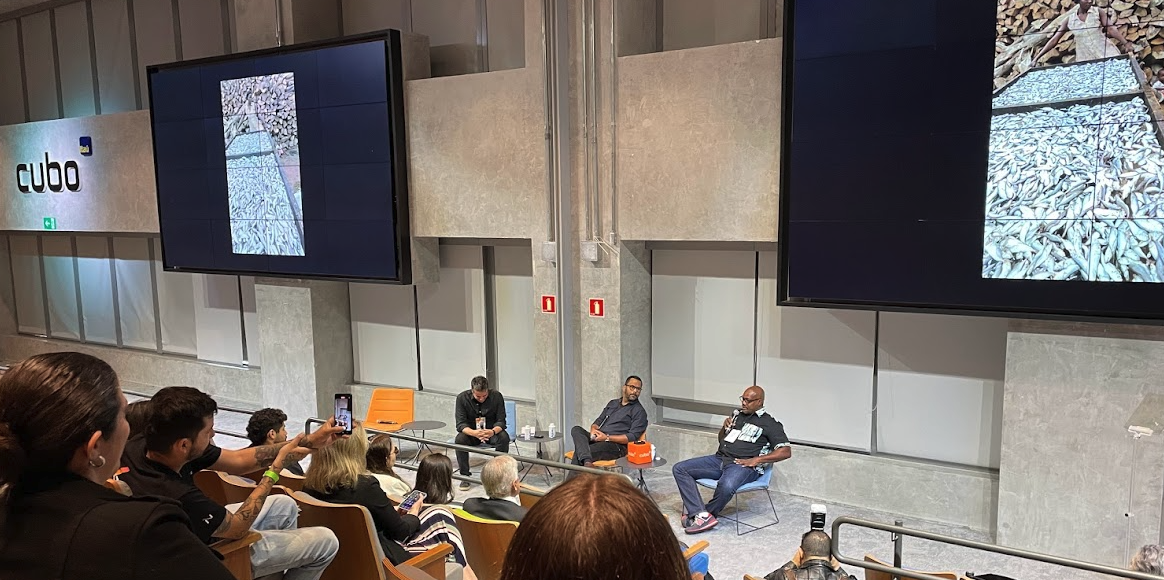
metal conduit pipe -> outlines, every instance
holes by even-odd
[[[557,193],[556,172],[554,168],[556,149],[554,145],[554,119],[553,84],[550,72],[553,59],[551,33],[549,23],[549,5],[552,0],[543,0],[543,16],[541,29],[543,42],[544,113],[545,117],[544,126],[545,150],[547,166],[546,177],[546,191],[548,207],[548,212],[546,216],[546,239],[551,242],[556,241],[555,218],[557,211]]]
[[[568,0],[545,0],[549,51],[547,71],[552,89],[553,135],[554,153],[553,162],[558,203],[554,218],[558,241],[555,245],[559,302],[563,307],[558,319],[558,384],[561,400],[557,410],[557,423],[562,426],[568,423],[565,418],[574,416],[574,326],[576,322],[573,312],[577,305],[574,287],[574,253],[577,249],[569,242],[573,228],[571,217],[572,200],[571,189],[571,141],[569,111],[569,43]]]
[[[610,177],[610,228],[606,242],[614,247],[618,241],[617,234],[618,230],[617,223],[618,216],[617,199],[617,153],[618,145],[617,136],[618,92],[617,88],[618,74],[618,63],[617,18],[618,10],[616,0],[610,0],[611,11],[610,20],[610,119],[610,165],[609,169]]]

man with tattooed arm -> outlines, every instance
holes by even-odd
[[[136,435],[125,445],[122,464],[130,470],[120,477],[136,495],[155,495],[178,500],[189,517],[192,531],[204,541],[243,538],[252,528],[263,537],[250,548],[253,576],[257,578],[285,572],[284,580],[317,580],[338,552],[338,539],[328,528],[297,528],[298,508],[292,498],[282,495],[268,497],[283,468],[317,449],[328,446],[341,436],[343,429],[335,426],[334,419],[310,435],[299,435],[284,443],[233,450],[221,449],[211,442],[217,405],[208,395],[189,387],[167,387],[155,394],[150,403],[151,412],[144,432]],[[266,469],[252,494],[241,504],[222,506],[205,496],[194,483],[193,475],[204,468],[238,475]]]

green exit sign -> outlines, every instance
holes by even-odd
[[[53,217],[45,217],[43,220],[43,226],[45,230],[57,230],[57,220]]]

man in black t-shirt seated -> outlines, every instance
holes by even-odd
[[[242,539],[253,529],[260,532],[262,538],[251,547],[251,563],[254,578],[285,572],[284,580],[317,580],[338,553],[338,540],[331,530],[319,527],[297,528],[298,508],[293,499],[284,495],[268,497],[283,468],[313,451],[331,444],[343,433],[332,421],[309,435],[300,435],[286,443],[231,450],[220,449],[211,442],[217,405],[208,395],[190,387],[166,387],[152,397],[145,433],[130,439],[126,444],[121,463],[130,470],[120,477],[136,495],[154,495],[178,500],[189,517],[192,531],[207,544],[215,539]],[[239,475],[267,469],[250,496],[240,504],[222,506],[207,497],[194,483],[193,475],[204,468]]]
[[[506,430],[507,422],[504,398],[501,393],[492,390],[486,376],[476,376],[471,381],[471,388],[458,395],[455,401],[455,419],[457,434],[454,441],[457,445],[472,446],[486,445],[493,446],[499,453],[508,453],[511,441]],[[470,476],[469,453],[457,449],[456,454],[459,472],[464,476]],[[462,491],[470,488],[469,481],[462,481],[459,486]]]
[[[683,528],[690,534],[706,531],[718,525],[716,517],[740,487],[759,478],[771,464],[791,457],[791,448],[782,424],[764,410],[764,390],[758,386],[750,386],[744,392],[739,409],[726,418],[718,435],[719,446],[715,455],[693,458],[677,463],[672,470],[683,502]],[[719,480],[711,501],[703,504],[696,479]]]
[[[285,424],[288,417],[282,410],[271,408],[264,408],[251,415],[246,428],[247,437],[251,443],[250,448],[267,445],[284,444],[289,440]],[[304,470],[297,461],[291,461],[284,467],[284,471],[293,475],[301,477],[305,475]]]

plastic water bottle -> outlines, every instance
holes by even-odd
[[[556,433],[556,429],[555,424],[551,423],[548,427],[548,437],[552,439],[553,438],[555,437]]]

